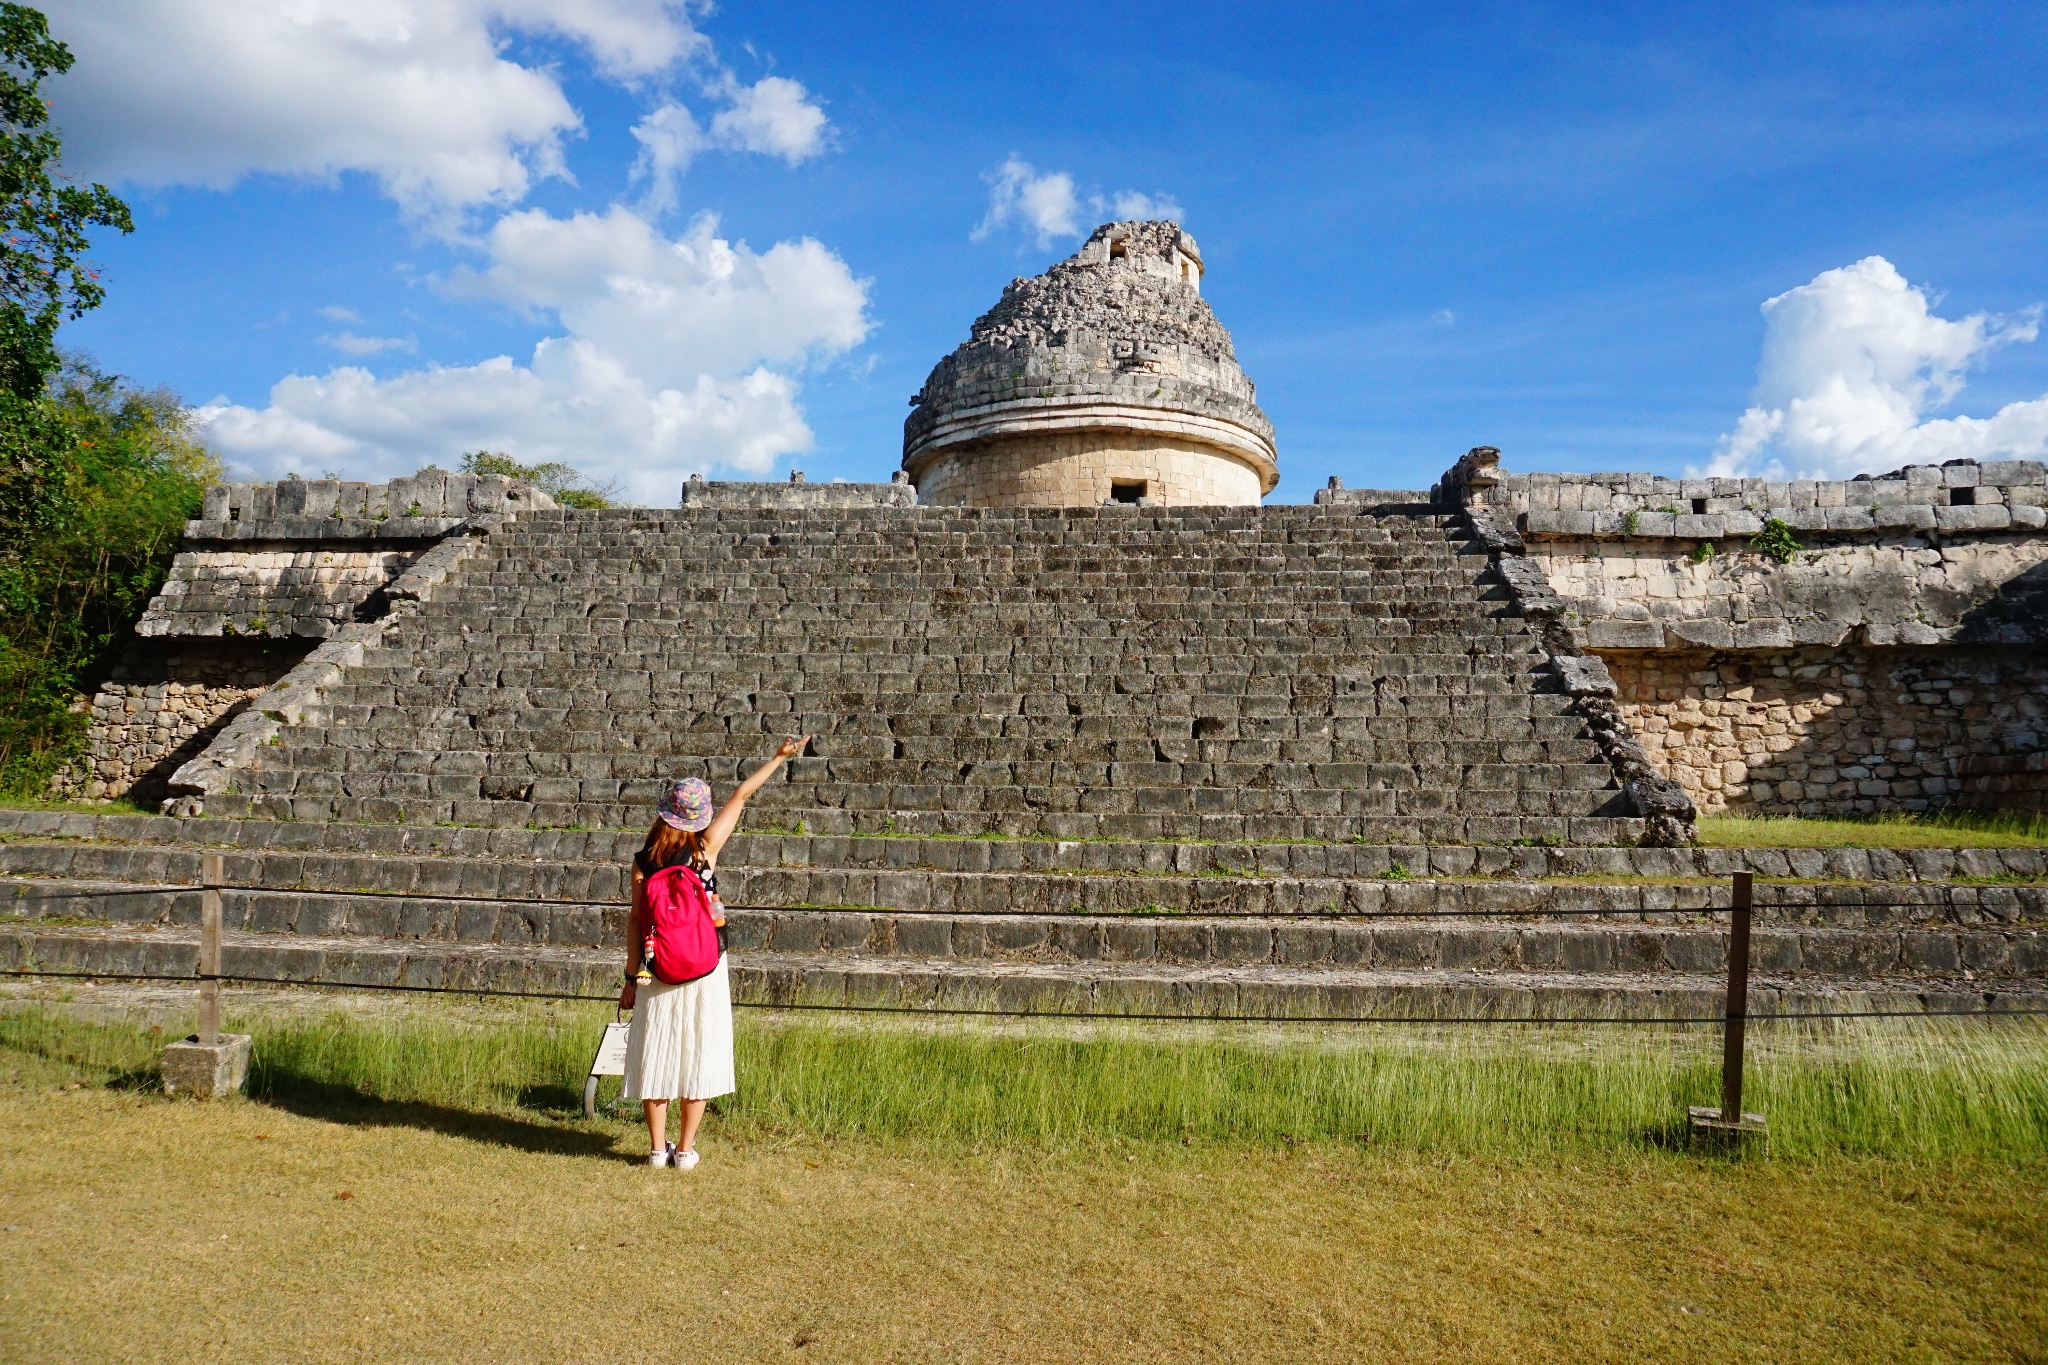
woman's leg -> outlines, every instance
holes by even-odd
[[[665,1150],[667,1118],[669,1103],[668,1099],[644,1099],[643,1107],[650,1134],[650,1150],[656,1151]]]
[[[694,1140],[706,1109],[707,1100],[685,1098],[682,1103],[680,1140],[678,1150],[686,1152],[694,1150]]]

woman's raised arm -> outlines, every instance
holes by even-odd
[[[703,835],[703,844],[707,858],[715,860],[722,846],[736,829],[746,802],[766,784],[783,763],[800,753],[813,737],[806,735],[799,738],[785,738],[769,761],[760,766],[741,783],[718,813]]]

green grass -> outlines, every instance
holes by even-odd
[[[1865,818],[1826,819],[1726,816],[1701,818],[1699,824],[1701,843],[1709,846],[1814,848],[1853,847],[1905,849],[1918,848],[2048,848],[2048,815],[2025,812],[1972,812],[1950,811],[1924,814],[1894,813]]]
[[[1328,1141],[1416,1152],[1488,1156],[1654,1149],[1682,1142],[1685,1106],[1718,1101],[1719,1032],[1708,1028],[1459,1026],[1285,1030],[1268,1026],[1036,1024],[1027,1029],[949,1023],[843,1021],[748,1012],[740,1017],[741,1094],[721,1103],[719,1122],[741,1135],[913,1141],[974,1150],[1128,1142],[1268,1146]],[[1901,1020],[1758,1028],[1752,1035],[1747,1105],[1768,1113],[1773,1155],[1800,1159],[1840,1154],[1911,1158],[2048,1156],[2048,1026],[2016,1021]],[[567,1116],[578,1110],[584,1074],[607,1009],[485,1006],[443,1002],[397,1012],[253,1012],[233,1025],[257,1040],[251,1094],[275,1100],[429,1105]],[[137,1017],[86,1018],[62,1007],[18,1002],[0,1012],[0,1047],[77,1066],[108,1083],[147,1088],[161,1035]]]
[[[39,811],[50,811],[99,815],[154,815],[158,813],[155,809],[140,805],[124,797],[104,800],[74,800],[32,796],[0,794],[0,809]]]

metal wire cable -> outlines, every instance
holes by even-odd
[[[1488,1024],[1695,1026],[1727,1024],[1727,1014],[1630,1018],[1613,1016],[1417,1016],[1413,1015],[1327,1016],[1197,1015],[1154,1012],[1054,1011],[936,1006],[902,1006],[734,1001],[734,1008],[894,1015],[1194,1023],[1483,1025]],[[361,983],[223,973],[212,977],[178,974],[50,971],[0,968],[0,976],[105,981],[143,981],[193,984],[199,981],[504,998],[617,1003],[617,994],[503,990],[495,988]],[[1884,1010],[1751,1013],[1739,1016],[1748,1022],[1873,1018],[1994,1018],[2048,1015],[2048,1005],[1989,1010]]]

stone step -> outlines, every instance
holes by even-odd
[[[1766,878],[1877,884],[1972,882],[1954,889],[1985,897],[2011,896],[2048,879],[2048,848],[1825,849],[1423,845],[1308,842],[1222,843],[925,836],[913,833],[775,832],[754,821],[732,837],[725,859],[735,866],[955,871],[1205,873],[1233,867],[1263,876],[1384,880],[1395,864],[1418,879],[1541,881],[1563,878],[1664,881],[1725,880],[1738,870]],[[24,846],[137,848],[457,858],[492,864],[535,861],[621,867],[641,845],[646,830],[490,828],[422,825],[287,822],[0,808],[0,840]],[[53,863],[49,874],[62,876],[67,866]]]
[[[1085,788],[1061,785],[1001,785],[993,774],[987,784],[926,782],[893,784],[827,780],[773,782],[754,797],[753,808],[765,814],[827,809],[972,813],[985,819],[1003,815],[1044,816],[1063,814],[1249,818],[1255,815],[1322,822],[1332,837],[1361,837],[1366,831],[1356,821],[1441,818],[1571,819],[1577,817],[1628,818],[1631,808],[1624,793],[1613,789],[1555,787],[1529,790],[1501,788],[1242,789],[1225,786],[1132,785]],[[617,810],[618,819],[635,822],[654,808],[666,781],[603,779],[504,778],[378,772],[336,773],[256,767],[237,774],[236,791],[254,797],[378,800],[462,807],[472,802]],[[696,764],[715,784],[731,783],[735,775],[708,764]],[[451,807],[449,822],[472,823]]]
[[[1328,792],[1384,804],[1370,794],[1427,790],[1445,793],[1538,793],[1610,791],[1616,785],[1612,770],[1602,761],[1438,764],[1367,762],[1232,762],[1098,761],[1015,760],[958,755],[944,760],[842,757],[794,759],[767,790],[829,786],[910,786],[1071,787],[1099,800],[1105,790],[1133,788],[1191,793],[1198,788],[1292,789],[1299,792]],[[288,754],[285,770],[302,775],[418,776],[433,781],[421,794],[475,795],[478,781],[495,774],[533,775],[532,750],[504,752],[451,750],[439,754],[329,745]],[[569,801],[659,799],[665,778],[537,777],[535,793],[518,799]],[[760,766],[758,743],[739,756],[661,747],[652,765],[661,773],[704,773],[721,786]]]
[[[1414,876],[1397,863],[1378,876],[1308,876],[1258,872],[1215,861],[1191,871],[947,869],[928,864],[753,864],[728,860],[724,891],[730,903],[765,909],[843,906],[972,914],[1045,914],[1365,916],[1449,913],[1467,916],[1663,916],[1727,904],[1727,882],[1651,880],[1612,883]],[[223,853],[225,884],[279,891],[476,897],[579,904],[624,902],[629,888],[625,863],[426,854],[231,849]],[[1965,887],[1934,882],[1775,886],[1758,915],[1767,920],[1857,927],[1939,922],[2009,924],[2048,920],[2048,884]],[[16,890],[26,896],[52,878],[172,885],[196,885],[205,849],[189,846],[19,841],[0,847],[0,874],[37,879]]]
[[[1383,651],[1317,636],[1298,645],[1207,641],[1216,653],[1147,659],[1126,653],[1014,654],[947,649],[944,641],[919,640],[920,652],[879,649],[828,655],[805,653],[799,641],[783,640],[764,646],[694,633],[654,643],[628,635],[574,637],[472,633],[457,647],[444,641],[432,647],[387,651],[370,666],[379,671],[433,677],[474,671],[486,646],[509,656],[508,667],[571,667],[598,676],[598,686],[765,687],[788,691],[829,690],[850,681],[888,680],[892,691],[915,691],[921,686],[976,684],[984,691],[1086,692],[1105,684],[1147,680],[1146,691],[1206,693],[1280,687],[1273,695],[1288,695],[1292,683],[1325,694],[1337,683],[1384,691],[1439,677],[1526,681],[1546,667],[1546,658],[1527,640],[1507,640],[1498,648],[1430,652],[1393,644]]]
[[[734,952],[730,963],[737,1004],[840,1005],[1237,1018],[1354,1018],[1375,1016],[1716,1018],[1722,1007],[1724,984],[1717,975],[1480,971],[1376,971],[1372,968],[868,957],[850,954]],[[622,965],[615,950],[234,933],[223,935],[223,974],[285,981],[612,996]],[[0,924],[0,967],[88,973],[112,977],[128,974],[194,975],[197,967],[197,934],[191,929]],[[2036,980],[1992,983],[1940,978],[1810,980],[1762,973],[1751,979],[1752,1014],[1819,1009],[1887,1008],[1950,1011],[2037,1007],[2045,997]]]
[[[732,949],[914,957],[1351,966],[1381,969],[1708,973],[1726,971],[1726,917],[1671,911],[1617,916],[1446,918],[1390,910],[1379,918],[1337,915],[1074,913],[754,905],[733,901],[727,908]],[[229,887],[222,892],[223,926],[234,932],[624,949],[626,905],[445,895],[356,894]],[[1797,912],[1776,911],[1754,929],[1751,952],[1755,969],[1784,975],[2048,978],[2048,917],[2037,900],[2031,920],[1957,923],[1932,906],[1893,907],[1889,917],[1859,905],[1852,924],[1800,923]],[[199,892],[186,886],[103,880],[3,878],[0,882],[6,913],[24,924],[77,921],[190,928],[198,923]],[[1709,903],[1712,897],[1667,887],[1623,899]],[[998,903],[1013,874],[980,874],[982,898]],[[906,874],[881,874],[885,892]],[[1442,908],[1439,899],[1413,897],[1428,908]],[[1826,907],[1807,912],[1825,922]]]
[[[952,767],[973,763],[1053,762],[1095,765],[1176,760],[1216,768],[1343,764],[1402,770],[1409,775],[1526,765],[1565,767],[1606,766],[1596,744],[1587,739],[1439,740],[1276,738],[1211,739],[1079,738],[1063,723],[1061,736],[820,734],[806,750],[818,761],[888,761]],[[762,731],[733,733],[715,716],[702,717],[705,729],[633,728],[630,716],[563,713],[549,725],[500,725],[478,716],[459,746],[456,727],[417,726],[414,734],[446,734],[449,748],[387,750],[362,732],[374,729],[373,708],[322,707],[316,721],[354,734],[282,732],[277,747],[290,753],[289,766],[326,771],[353,771],[368,752],[389,753],[390,771],[482,774],[515,773],[629,778],[658,776],[676,765],[721,762],[751,770],[766,750]],[[628,736],[641,741],[622,754],[620,740]],[[542,749],[541,737],[554,736],[558,743]]]
[[[777,807],[768,820],[785,828],[849,834],[925,833],[969,838],[991,836],[1024,839],[1194,840],[1262,843],[1304,841],[1387,844],[1408,839],[1431,845],[1542,843],[1596,846],[1635,843],[1645,828],[1640,818],[1591,815],[1537,815],[1305,816],[1284,814],[1112,813],[1024,809],[926,810],[877,805],[873,807]],[[282,795],[228,791],[207,797],[208,813],[237,819],[378,824],[465,825],[493,828],[644,830],[650,818],[646,804],[539,803],[508,800]]]

